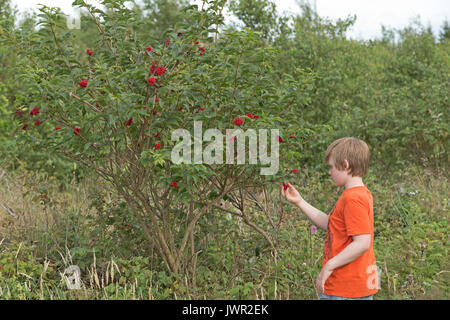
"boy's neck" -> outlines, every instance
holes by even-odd
[[[350,188],[360,186],[364,186],[364,184],[362,180],[362,177],[357,177],[359,176],[352,177],[350,176],[348,180],[345,184],[345,186],[344,184],[345,190]]]

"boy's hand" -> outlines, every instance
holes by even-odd
[[[302,198],[298,192],[293,186],[288,183],[287,184],[283,184],[281,187],[281,193],[282,197],[283,197],[290,202],[297,205],[298,206],[303,199]]]
[[[324,285],[326,281],[333,271],[334,270],[330,269],[326,264],[322,269],[317,278],[315,286],[318,293],[323,293],[324,291]]]

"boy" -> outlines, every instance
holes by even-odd
[[[291,184],[287,184],[287,189],[281,188],[281,195],[300,209],[316,227],[326,230],[326,238],[323,255],[322,269],[316,280],[316,288],[321,300],[373,299],[373,294],[377,293],[378,276],[376,272],[375,259],[373,248],[373,200],[370,192],[364,184],[361,178],[367,174],[369,165],[369,148],[365,142],[356,138],[346,137],[334,141],[325,152],[325,160],[328,164],[331,177],[335,185],[345,188],[329,215],[315,208],[305,201]]]

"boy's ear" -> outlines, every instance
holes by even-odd
[[[348,170],[349,168],[349,163],[346,158],[345,160],[344,158],[344,161],[345,165],[344,170]]]

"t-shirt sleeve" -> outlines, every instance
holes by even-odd
[[[371,232],[369,214],[370,210],[370,206],[368,202],[363,199],[357,198],[353,198],[347,200],[344,207],[344,217],[346,228],[347,235],[349,236],[365,234],[370,234]]]

